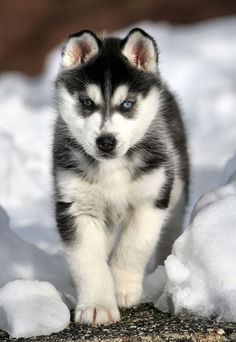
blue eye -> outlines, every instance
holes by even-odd
[[[134,101],[129,101],[128,100],[124,101],[121,105],[121,107],[123,111],[129,111],[134,107],[135,103]]]
[[[94,103],[91,99],[87,98],[83,99],[80,99],[80,102],[85,109],[92,109],[94,107]]]

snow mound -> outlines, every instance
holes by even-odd
[[[226,185],[218,189],[203,196],[199,201],[195,207],[192,215],[192,219],[189,227],[175,242],[172,253],[165,262],[165,266],[167,278],[167,283],[163,293],[156,303],[156,307],[163,311],[172,311],[176,314],[184,310],[188,310],[203,316],[216,316],[219,320],[236,321],[236,269],[235,265],[236,255],[236,170]],[[236,165],[236,156],[231,160],[230,165]],[[171,307],[167,304],[172,303]]]
[[[36,336],[41,335],[48,335],[54,332],[58,332],[67,327],[70,321],[70,313],[68,308],[62,301],[59,294],[53,285],[46,282],[40,282],[36,280],[17,280],[10,282],[0,290],[0,328],[8,332],[10,336],[15,338]]]
[[[21,279],[32,279],[50,282],[61,292],[67,304],[71,307],[74,301],[74,294],[75,292],[67,265],[63,256],[57,254],[55,255],[50,255],[43,251],[42,251],[35,246],[25,241],[10,229],[8,216],[0,205],[0,288],[12,280]]]

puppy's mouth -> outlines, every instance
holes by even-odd
[[[126,154],[127,150],[124,150],[123,145],[121,145],[111,151],[99,151],[97,148],[95,159],[100,160],[110,160],[120,158],[124,156]]]
[[[114,152],[101,152],[97,154],[98,159],[112,159],[116,158],[116,153]]]

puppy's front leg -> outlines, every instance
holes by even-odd
[[[109,250],[107,241],[108,239],[103,222],[96,218],[88,215],[79,215],[78,217],[74,217],[70,223],[73,225],[75,232],[74,237],[72,242],[66,244],[65,248],[69,264],[77,290],[78,296],[75,314],[75,322],[91,324],[101,324],[114,322],[119,320],[120,316],[115,297],[113,281],[110,270],[107,262]]]
[[[160,233],[167,215],[168,209],[162,210],[154,207],[152,203],[146,203],[133,211],[129,225],[124,230],[111,259],[111,266],[115,287],[116,296],[119,307],[129,307],[137,304],[142,301],[143,289],[143,280],[147,263],[160,237]]]

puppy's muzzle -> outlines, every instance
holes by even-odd
[[[110,135],[102,135],[96,139],[96,144],[98,148],[101,152],[109,153],[113,151],[115,149],[117,142],[114,136]]]

